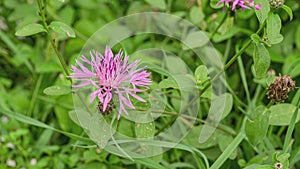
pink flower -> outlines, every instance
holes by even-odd
[[[259,4],[255,5],[254,2],[254,0],[221,0],[216,4],[217,6],[221,4],[221,3],[225,3],[223,4],[231,6],[231,9],[232,11],[239,7],[243,9],[241,10],[248,9],[255,8],[256,10],[260,10],[261,8],[261,6]]]
[[[93,86],[97,89],[91,93],[90,102],[94,101],[97,96],[103,105],[103,113],[112,99],[115,94],[118,98],[119,104],[118,120],[120,117],[122,112],[128,114],[125,107],[126,106],[132,109],[135,109],[130,99],[130,96],[142,102],[146,102],[143,98],[139,97],[136,93],[145,91],[137,87],[149,88],[148,87],[152,81],[149,79],[150,73],[144,70],[144,68],[135,68],[139,62],[138,59],[132,63],[128,63],[128,56],[124,56],[122,59],[122,54],[121,49],[115,56],[107,45],[104,56],[98,52],[92,51],[90,53],[90,60],[84,56],[80,57],[82,62],[76,60],[78,67],[72,65],[71,67],[73,74],[69,77],[80,81],[80,83],[72,86],[77,88],[89,85]],[[89,65],[90,69],[87,68],[84,64]]]

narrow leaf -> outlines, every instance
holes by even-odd
[[[47,129],[51,129],[52,130],[63,134],[67,136],[76,140],[85,142],[90,143],[91,143],[90,139],[84,137],[71,133],[60,130],[57,129],[42,122],[32,118],[19,113],[12,112],[5,110],[1,108],[0,107],[0,112],[4,114],[21,122],[35,126]]]
[[[245,138],[245,134],[242,132],[240,132],[228,146],[218,158],[213,164],[210,168],[211,169],[217,169],[221,168],[221,167],[224,163],[236,149],[243,140]]]

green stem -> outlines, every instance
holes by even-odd
[[[241,58],[236,59],[238,60],[238,64],[240,73],[240,78],[241,76],[242,83],[244,87],[247,100],[247,101],[249,105],[251,101],[250,96],[249,88],[248,87],[246,73],[244,67],[243,62]]]
[[[243,130],[241,130],[241,131],[230,144],[225,150],[213,164],[210,168],[211,169],[217,169],[221,167],[224,162],[228,159],[234,150],[235,150],[245,137],[245,134]],[[215,80],[231,66],[237,59],[250,45],[252,41],[250,38],[241,49],[232,57],[224,67],[223,70],[216,74],[211,81],[212,82]],[[260,26],[256,33],[258,34],[262,31],[265,26],[265,23]],[[207,85],[206,85],[204,89],[206,90],[211,84],[211,83]],[[244,128],[245,120],[246,119],[245,117],[242,128]],[[204,92],[202,91],[201,91],[202,93]]]
[[[29,107],[27,111],[27,116],[31,117],[30,116],[32,115],[34,106],[38,95],[38,93],[40,89],[40,88],[43,78],[44,75],[42,74],[40,75],[39,75],[35,88],[33,92],[32,97],[30,102]]]
[[[212,79],[211,82],[207,83],[204,88],[200,93],[200,95],[204,93],[209,87],[212,84],[210,83],[214,81],[227,70],[237,59],[250,45],[252,41],[250,38],[241,49],[229,60],[222,70],[217,73]],[[260,26],[260,28],[255,32],[258,34],[262,31],[265,26],[265,23]]]
[[[211,126],[214,127],[215,127],[220,130],[233,136],[236,136],[236,133],[232,132],[232,131],[227,129],[225,125],[220,124],[216,126],[215,124],[211,123],[199,118],[184,114],[179,114],[176,112],[163,112],[161,113],[166,115],[175,116],[177,118],[178,116],[185,119],[194,120],[200,123],[206,124]],[[141,112],[146,111],[148,110],[140,109],[135,109]],[[150,113],[160,113],[162,112],[157,111],[153,111]],[[164,127],[165,126],[161,127],[164,129],[168,126]],[[160,132],[156,132],[156,136],[158,133]],[[170,120],[171,122],[173,121],[171,120]],[[162,131],[162,130],[163,129],[159,130]]]
[[[46,20],[45,13],[45,9],[46,11],[44,4],[43,6],[42,0],[37,0],[38,5],[39,9],[39,14],[41,18],[43,25],[43,26],[46,30],[48,38],[51,44],[51,45],[59,59],[60,63],[62,66],[66,75],[68,76],[70,75],[68,71],[68,66],[67,68],[66,62],[65,62],[63,57],[58,50],[57,46],[55,44],[54,39],[52,39],[51,34]],[[70,78],[67,79],[71,80]]]
[[[228,8],[226,8],[226,10],[225,14],[222,19],[220,23],[216,28],[210,35],[210,39],[214,38],[213,37],[224,23],[227,17],[229,12]]]
[[[283,153],[287,153],[288,152],[290,147],[289,146],[292,139],[292,134],[295,127],[297,117],[300,104],[300,100],[299,98],[298,103],[296,107],[290,122],[290,125],[288,127],[287,134],[286,132],[283,148]]]

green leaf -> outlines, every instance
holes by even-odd
[[[256,169],[274,169],[274,166],[270,165],[260,165],[256,167],[253,168]]]
[[[251,144],[255,146],[256,145],[262,141],[267,133],[267,131],[269,124],[269,119],[270,111],[263,106],[258,106],[253,113],[253,119],[247,119],[245,127],[246,136],[247,136]]]
[[[42,25],[41,24],[33,23],[34,24],[29,24],[22,27],[18,30],[16,31],[15,35],[18,36],[28,36],[36,34],[42,32],[46,32],[46,31]]]
[[[222,152],[225,151],[225,150],[228,146],[233,141],[233,137],[232,136],[228,134],[228,135],[223,134],[219,136],[218,143],[219,147]],[[231,159],[235,159],[237,155],[237,148],[230,156],[229,158]]]
[[[288,160],[290,156],[290,154],[288,153],[275,152],[273,155],[274,160],[276,161],[283,162]]]
[[[295,106],[291,104],[286,103],[282,103],[280,104],[274,105],[270,107],[271,114],[270,115],[270,125],[283,126],[290,125],[290,122],[296,107],[297,106]],[[298,115],[296,121],[297,123],[300,119],[300,110],[298,110]]]
[[[190,32],[183,40],[182,47],[183,50],[185,50],[201,47],[205,45],[209,42],[209,39],[207,35],[205,35],[202,31],[192,32],[194,31]]]
[[[289,6],[283,5],[282,8],[283,9],[286,11],[290,18],[290,22],[293,18],[293,14],[292,10]]]
[[[189,168],[193,169],[196,167],[188,162],[176,162],[169,165],[170,168],[184,168],[188,169]]]
[[[294,54],[296,55],[292,55],[285,59],[284,63],[282,67],[282,72],[283,74],[287,74],[291,76],[293,78],[294,78],[300,75],[300,59],[299,54]]]
[[[68,113],[71,120],[79,126],[81,126],[79,119],[78,120],[77,114],[75,110],[71,110],[73,111],[69,111]]]
[[[107,169],[107,165],[102,162],[92,162],[88,163],[80,165],[81,166],[76,169],[97,169],[95,168],[100,169]]]
[[[171,76],[171,75],[168,71],[161,67],[154,64],[148,63],[144,63],[146,64],[141,64],[141,66],[147,66],[147,70],[148,69],[162,75],[167,76]]]
[[[88,130],[89,125],[92,117],[91,116],[89,113],[83,110],[77,110],[75,111],[71,111],[69,112],[69,116],[73,122],[74,122],[78,125],[82,127],[83,129]]]
[[[254,33],[256,34],[251,34],[251,39],[257,46],[261,41],[261,39],[258,34]]]
[[[62,22],[56,21],[54,21],[50,23],[49,27],[54,31],[64,36],[74,38],[76,37],[75,33],[71,27],[66,24]]]
[[[214,126],[207,124],[204,125],[199,137],[199,142],[202,143],[204,142],[212,136],[216,129],[216,127],[215,125],[219,124],[221,120],[227,116],[231,110],[233,102],[232,95],[227,93],[225,93],[213,99],[211,105],[212,105],[210,109],[209,108],[209,113],[207,119],[210,123],[215,124]]]
[[[35,147],[42,147],[47,145],[51,139],[51,138],[53,134],[53,130],[47,129],[45,129],[39,136],[39,138],[36,142]]]
[[[216,4],[220,1],[218,0],[210,0],[210,6],[214,9],[219,9],[223,7],[223,3],[222,3],[219,5],[217,6]]]
[[[70,119],[68,114],[68,110],[62,107],[57,105],[57,106],[54,107],[55,115],[57,120],[59,124],[59,126],[62,130],[67,131],[71,131],[74,127],[75,126],[71,126],[74,124],[72,120]]]
[[[208,75],[208,72],[206,66],[202,65],[201,65],[197,67],[194,74],[195,76],[196,82],[200,84],[210,79]]]
[[[151,168],[160,169],[168,169],[166,168],[155,161],[149,158],[138,158],[134,160],[137,161],[135,162],[142,164]]]
[[[290,165],[293,166],[298,162],[299,162],[300,154],[300,147],[298,146],[297,148],[293,149],[293,151],[291,153],[290,161]]]
[[[100,118],[102,117],[97,113],[94,113],[91,118],[88,128],[88,133],[87,133],[92,140],[101,148],[104,148],[113,135],[114,135],[115,131],[107,122],[104,118]]]
[[[60,103],[67,104],[71,105],[73,107],[68,108],[69,107],[65,107],[59,104],[55,104],[54,108],[54,112],[60,128],[64,130],[65,131],[72,132],[70,131],[77,133],[77,131],[82,131],[80,127],[75,125],[74,124],[73,120],[70,118],[69,113],[70,109],[74,108],[72,104],[73,104],[72,95],[70,94],[68,95],[62,95],[58,98],[59,97],[55,97],[56,103]]]
[[[204,18],[205,17],[203,12],[201,12],[203,11],[199,9],[202,9],[197,7],[198,6],[193,6],[190,11],[190,15],[189,13],[192,22],[195,24],[197,24],[201,22]]]
[[[210,78],[208,75],[208,71],[206,67],[207,66],[201,65],[197,67],[194,74],[196,82],[200,90],[204,89],[204,86],[209,82]],[[212,90],[211,86],[200,96],[204,98],[209,98],[209,99],[211,98]]]
[[[165,0],[145,0],[145,1],[154,7],[159,8],[157,9],[165,10],[166,8],[166,4]]]
[[[152,138],[154,136],[155,132],[155,125],[153,121],[146,123],[136,123],[135,128],[136,137],[139,138]]]
[[[280,43],[283,39],[283,37],[280,33],[281,27],[281,20],[278,14],[273,14],[275,13],[270,12],[267,19],[267,24],[266,35],[270,44],[276,44]]]
[[[276,162],[280,162],[283,166],[283,168],[281,169],[289,169],[290,163],[289,164],[289,159],[291,155],[288,153],[284,153],[276,151],[276,152],[273,153],[272,157],[272,161]]]
[[[190,70],[189,68],[183,60],[179,59],[179,57],[172,55],[166,55],[168,54],[164,52],[164,58],[165,66],[169,73],[173,74],[173,78],[174,74],[177,75],[181,75],[188,74]],[[174,79],[176,80],[175,77]]]
[[[200,149],[204,149],[212,147],[218,144],[218,139],[222,133],[217,128],[216,132],[214,132],[212,136],[208,138],[205,142],[201,143],[199,143],[199,134],[202,130],[203,126],[201,125],[200,125],[192,128],[191,130],[185,138],[183,142],[189,145]]]
[[[159,83],[159,87],[162,88],[171,88],[178,89],[178,85],[174,79],[170,77],[169,77],[165,79],[164,79]]]
[[[61,95],[65,95],[68,94],[72,92],[71,88],[68,86],[49,86],[51,87],[47,87],[46,90],[45,88],[43,92],[45,93],[43,94],[55,96]]]
[[[218,158],[213,164],[210,168],[211,169],[219,169],[236,149],[241,143],[245,137],[245,134],[242,132],[240,132],[228,146]]]
[[[36,71],[39,73],[47,73],[60,72],[62,69],[62,67],[57,63],[53,61],[45,61],[39,64],[36,64]]]
[[[212,104],[215,106],[210,108],[212,109],[208,110],[211,112],[208,117],[212,117],[210,118],[214,119],[218,116],[221,116],[221,119],[224,119],[230,112],[232,108],[233,104],[233,98],[231,94],[227,93],[224,94],[219,96],[212,100]]]
[[[263,24],[266,19],[267,19],[269,11],[270,11],[270,5],[268,0],[256,0],[255,2],[256,4],[260,4],[262,8],[259,10],[255,10],[256,15],[261,25],[262,24]]]
[[[295,36],[295,42],[298,49],[300,49],[300,24],[299,24],[296,31]]]
[[[231,28],[229,29],[225,32],[220,34],[215,34],[214,38],[213,36],[213,41],[217,43],[231,38],[235,35],[239,33],[241,30],[240,28],[234,25],[229,27]]]
[[[262,44],[255,44],[254,49],[253,60],[254,58],[254,66],[255,74],[257,78],[263,78],[266,74],[267,70],[269,69],[270,63],[270,56],[268,51],[265,47],[264,44],[260,43]]]

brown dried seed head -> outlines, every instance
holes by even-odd
[[[280,76],[275,79],[275,82],[271,83],[271,84],[267,89],[267,94],[266,94],[268,98],[269,99],[275,102],[283,102],[288,98],[288,94],[289,92],[294,90],[296,87],[295,81],[292,80],[290,76],[286,75],[284,76],[278,75]]]

